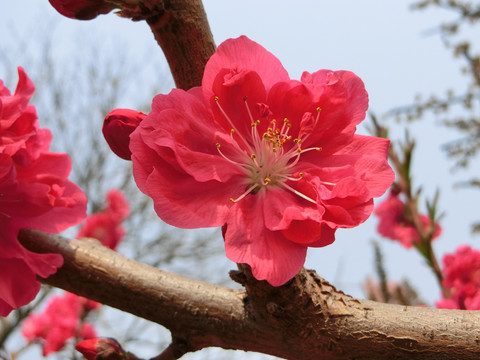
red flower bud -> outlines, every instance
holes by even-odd
[[[115,339],[109,338],[94,338],[81,341],[74,348],[81,353],[85,359],[90,360],[117,360],[125,358],[126,353],[121,346]]]
[[[130,139],[129,138],[130,134],[137,128],[139,124],[147,115],[139,111],[128,109],[115,109],[108,114],[105,118],[102,131],[104,136],[112,151],[121,158],[127,160],[131,160],[131,153],[129,146]]]
[[[101,14],[107,14],[116,7],[102,0],[49,0],[50,4],[61,14],[69,18],[81,20],[90,20],[96,17]]]

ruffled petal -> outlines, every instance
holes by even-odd
[[[0,272],[2,275],[0,279],[0,316],[6,316],[14,309],[27,304],[35,298],[40,288],[40,283],[36,279],[35,273],[27,266],[23,260],[15,258],[6,258],[0,257]]]
[[[264,203],[264,212],[263,217],[265,220],[265,225],[268,229],[273,231],[287,229],[289,228],[292,221],[312,220],[315,222],[322,222],[323,209],[319,209],[314,205],[294,193],[282,188],[276,187],[268,189],[263,199]]]
[[[238,181],[219,182],[214,180],[199,182],[192,176],[184,171],[181,167],[171,163],[175,157],[171,149],[165,149],[161,152],[153,150],[145,145],[141,138],[140,133],[133,133],[131,140],[133,171],[136,183],[140,190],[154,199],[154,207],[159,217],[169,224],[183,228],[191,228],[220,226],[225,223],[228,210],[231,205],[230,198],[236,194],[244,190]]]
[[[311,74],[305,72],[302,76],[301,80],[312,92],[314,100],[321,109],[320,117],[315,130],[306,142],[305,146],[312,144],[322,147],[324,153],[331,153],[337,151],[339,147],[343,146],[354,134],[356,127],[365,117],[366,111],[368,107],[368,96],[363,83],[355,74],[347,71],[337,71],[321,70]]]
[[[252,123],[258,119],[256,116],[255,105],[259,103],[265,103],[266,99],[266,93],[264,85],[260,76],[256,72],[250,71],[245,71],[241,73],[232,73],[225,70],[218,74],[213,84],[213,89],[214,95],[209,100],[210,106],[214,114],[215,120],[228,135],[233,127],[236,133],[235,137],[239,143],[247,143],[252,144],[246,140],[251,138]],[[244,148],[248,145],[244,144]]]
[[[282,285],[295,276],[302,267],[306,258],[307,247],[290,241],[279,231],[271,231],[265,228],[263,222],[258,220],[262,215],[263,206],[261,201],[253,197],[248,197],[235,205],[232,209],[228,218],[225,236],[225,248],[227,257],[231,260],[238,263],[245,263],[251,266],[254,277],[259,280],[265,280],[273,286],[278,286]]]
[[[219,73],[224,69],[231,69],[238,72],[245,71],[252,71],[257,73],[260,77],[267,91],[277,82],[289,80],[289,75],[279,60],[272,54],[263,47],[245,36],[238,37],[240,38],[226,40],[218,46],[217,51],[211,57],[206,65],[202,82],[202,86],[205,92],[207,99],[209,99],[214,95],[212,91],[214,81]]]
[[[198,89],[193,89],[188,92],[175,89],[168,96],[159,95],[153,100],[152,111],[131,136],[130,149],[137,160],[142,160],[150,168],[155,167],[154,153],[157,152],[173,166],[176,162],[178,168],[186,172],[200,182],[215,180],[223,182],[228,181],[232,176],[242,173],[239,168],[221,157],[216,144],[226,145],[231,142],[229,135],[220,132],[216,126],[209,111],[200,99]],[[148,159],[140,155],[144,149],[143,143],[151,149],[153,158]],[[171,149],[171,153],[163,155]]]
[[[336,228],[331,228],[324,222],[318,222],[310,220],[305,220],[303,221],[293,220],[288,228],[282,231],[283,235],[290,240],[296,243],[311,247],[323,247],[329,245],[334,242]]]
[[[352,142],[339,151],[337,154],[343,154],[350,157],[348,161],[353,164],[358,177],[364,181],[372,196],[377,197],[383,195],[394,180],[395,175],[387,160],[388,156],[388,150],[390,146],[390,140],[371,136],[355,135]],[[352,157],[357,157],[358,159],[353,161]]]

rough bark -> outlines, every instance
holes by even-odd
[[[204,283],[168,273],[128,259],[93,240],[68,240],[33,230],[22,230],[18,238],[26,248],[36,252],[55,252],[63,255],[66,264],[54,275],[40,281],[98,301],[165,326],[172,332],[173,343],[168,351],[178,358],[184,353],[211,346],[260,352],[288,359],[480,359],[480,311],[441,310],[424,307],[408,307],[355,299],[339,291],[312,271],[302,270],[294,279],[283,286],[275,288],[263,281],[257,281],[251,275],[248,266],[240,265],[240,271],[233,272],[232,277],[244,285],[246,291],[236,290]]]

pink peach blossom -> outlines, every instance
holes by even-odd
[[[381,236],[398,241],[407,249],[411,248],[415,245],[420,243],[420,236],[412,220],[406,214],[407,210],[405,205],[396,193],[391,192],[387,198],[380,204],[376,208],[374,212],[379,220],[377,231]],[[425,231],[429,230],[430,220],[428,216],[420,214],[420,219]],[[431,240],[433,240],[441,235],[442,229],[438,223],[435,223],[435,230]]]
[[[451,296],[447,298],[443,298],[435,303],[438,308],[475,310],[480,310],[480,251],[472,248],[467,245],[460,245],[454,253],[450,254],[446,254],[443,258],[443,267],[442,271],[444,276],[442,285],[451,292]]]
[[[0,79],[0,264],[0,316],[5,316],[12,310],[30,302],[38,292],[40,286],[35,276],[47,277],[55,272],[58,267],[62,265],[63,259],[57,254],[38,254],[25,250],[17,240],[18,231],[22,228],[33,228],[48,232],[59,232],[79,223],[85,217],[86,205],[86,197],[76,185],[67,179],[71,164],[68,155],[49,152],[51,134],[49,130],[39,128],[35,108],[27,103],[34,92],[34,86],[22,68],[18,68],[19,78],[17,87],[13,96]]]
[[[225,253],[232,261],[249,264],[255,277],[277,287],[295,276],[304,264],[307,248],[326,246],[333,242],[336,229],[354,227],[365,221],[373,211],[373,198],[382,195],[393,181],[393,172],[387,162],[388,140],[355,134],[356,126],[364,119],[368,104],[368,97],[362,81],[351,72],[323,70],[303,74],[300,81],[291,80],[279,60],[258,44],[244,36],[223,42],[206,65],[202,85],[185,91],[175,89],[168,95],[159,95],[153,100],[152,111],[132,134],[130,144],[135,179],[140,190],[153,198],[156,212],[165,222],[178,227],[189,228],[225,226]]]
[[[118,190],[112,189],[107,194],[107,207],[102,211],[88,216],[78,233],[76,238],[89,237],[97,239],[104,245],[110,247],[111,249],[115,249],[124,237],[125,233],[122,223],[129,215],[129,205],[123,194]]]
[[[37,314],[30,314],[23,324],[22,329],[23,336],[30,342],[36,341],[41,343],[43,348],[43,356],[59,351],[64,347],[68,340],[73,338],[86,339],[93,338],[97,336],[96,332],[92,325],[81,320],[85,313],[98,308],[100,304],[88,299],[80,297],[71,293],[66,292],[61,296],[56,296],[51,298],[44,311]]]

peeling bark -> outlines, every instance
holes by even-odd
[[[179,355],[211,346],[260,352],[294,360],[307,359],[476,359],[480,358],[480,312],[400,306],[356,299],[337,290],[314,272],[303,269],[293,280],[280,287],[273,287],[264,281],[254,279],[247,265],[240,265],[240,271],[233,271],[231,276],[245,287],[244,291],[209,284],[168,273],[128,259],[91,239],[67,241],[59,236],[46,234],[35,230],[22,230],[18,238],[26,248],[36,252],[51,252],[63,254],[65,265],[43,282],[92,299],[165,326],[172,332],[173,346],[170,351]]]

